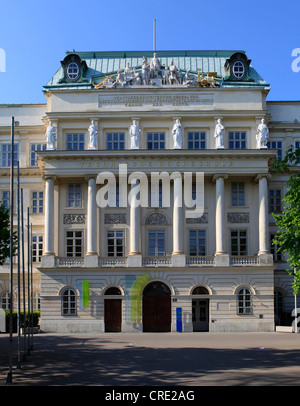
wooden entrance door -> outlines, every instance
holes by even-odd
[[[105,299],[104,303],[105,307],[105,332],[121,332],[121,321],[122,323],[121,316],[122,300],[120,299]]]
[[[165,285],[159,282],[153,282],[144,289],[143,298],[143,332],[171,332],[171,300],[169,288]]]

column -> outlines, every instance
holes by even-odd
[[[229,176],[225,175],[221,175],[217,174],[219,175],[214,175],[214,179],[216,180],[216,255],[222,254],[226,253],[225,248],[225,236],[224,232],[225,226],[225,202],[224,204],[225,195],[224,180]]]
[[[259,254],[268,254],[269,239],[268,212],[268,174],[262,174],[257,177],[259,181]]]
[[[96,218],[96,180],[94,176],[85,177],[88,181],[88,188],[87,211],[87,250],[86,255],[92,255],[97,253],[96,243],[97,245],[96,227],[97,223]]]
[[[54,255],[54,198],[54,177],[48,176],[44,178],[46,182],[45,189],[45,228],[44,255]]]
[[[183,240],[182,217],[182,178],[180,173],[177,174],[179,175],[174,177],[173,187],[174,193],[173,216],[173,241],[172,264],[174,266],[185,266],[185,256],[183,252]]]
[[[131,193],[130,196],[130,232],[129,230],[130,236],[130,250],[128,260],[128,266],[138,267],[142,266],[142,259],[140,247],[140,206],[135,193]],[[135,188],[138,179],[133,179],[131,183],[131,189]]]
[[[215,264],[218,266],[229,266],[229,256],[226,252],[225,247],[225,180],[229,176],[225,174],[217,174],[213,176],[216,183],[216,241]]]

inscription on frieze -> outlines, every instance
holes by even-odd
[[[101,108],[108,106],[123,107],[163,106],[193,106],[214,105],[214,99],[213,94],[189,95],[190,94],[164,95],[153,95],[138,94],[134,95],[98,95],[98,107]]]

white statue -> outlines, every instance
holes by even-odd
[[[182,147],[182,127],[179,119],[176,119],[176,121],[173,127],[172,131],[174,142],[174,149],[181,149]]]
[[[194,86],[195,88],[196,84],[196,76],[193,74],[191,74],[189,68],[186,72],[185,76],[184,77],[183,84],[189,86]]]
[[[173,61],[171,61],[169,69],[169,83],[170,85],[174,84],[178,84],[177,75],[177,68],[174,64]]]
[[[214,136],[216,139],[216,148],[219,149],[224,149],[224,131],[225,129],[222,123],[221,119],[218,119],[215,127],[215,131]]]
[[[262,119],[260,124],[258,126],[257,131],[258,129],[258,133],[256,136],[257,145],[257,149],[266,148],[267,148],[267,143],[269,139],[269,131],[267,126],[265,123],[264,119]]]
[[[89,147],[88,149],[91,150],[96,150],[97,148],[97,135],[98,133],[96,125],[94,120],[92,120],[88,130],[90,134]]]
[[[131,149],[139,149],[139,134],[140,130],[139,129],[139,124],[135,121],[137,120],[133,120],[133,122],[129,129],[129,133],[131,141]]]
[[[45,134],[47,145],[46,149],[49,150],[55,150],[55,142],[56,128],[52,126],[52,122],[50,121]]]
[[[143,84],[145,85],[149,85],[150,83],[150,67],[148,63],[147,57],[143,57],[142,72],[142,76]]]
[[[153,78],[157,77],[159,71],[161,67],[161,65],[160,61],[157,57],[157,55],[155,52],[154,55],[150,62],[151,74],[151,78]]]

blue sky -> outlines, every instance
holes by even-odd
[[[267,100],[300,100],[300,72],[293,72],[292,63],[295,58],[292,54],[293,49],[300,48],[299,0],[273,1],[258,0],[247,1],[239,0],[186,2],[174,0],[128,1],[115,0],[111,2],[90,0],[85,2],[74,0],[57,0],[47,1],[27,0],[6,1],[0,0],[0,49],[4,50],[6,58],[5,72],[0,72],[0,103],[45,103],[45,98],[42,92],[42,87],[59,68],[67,50],[86,51],[153,50],[153,20],[156,19],[156,50],[245,50],[254,67],[272,87]]]

